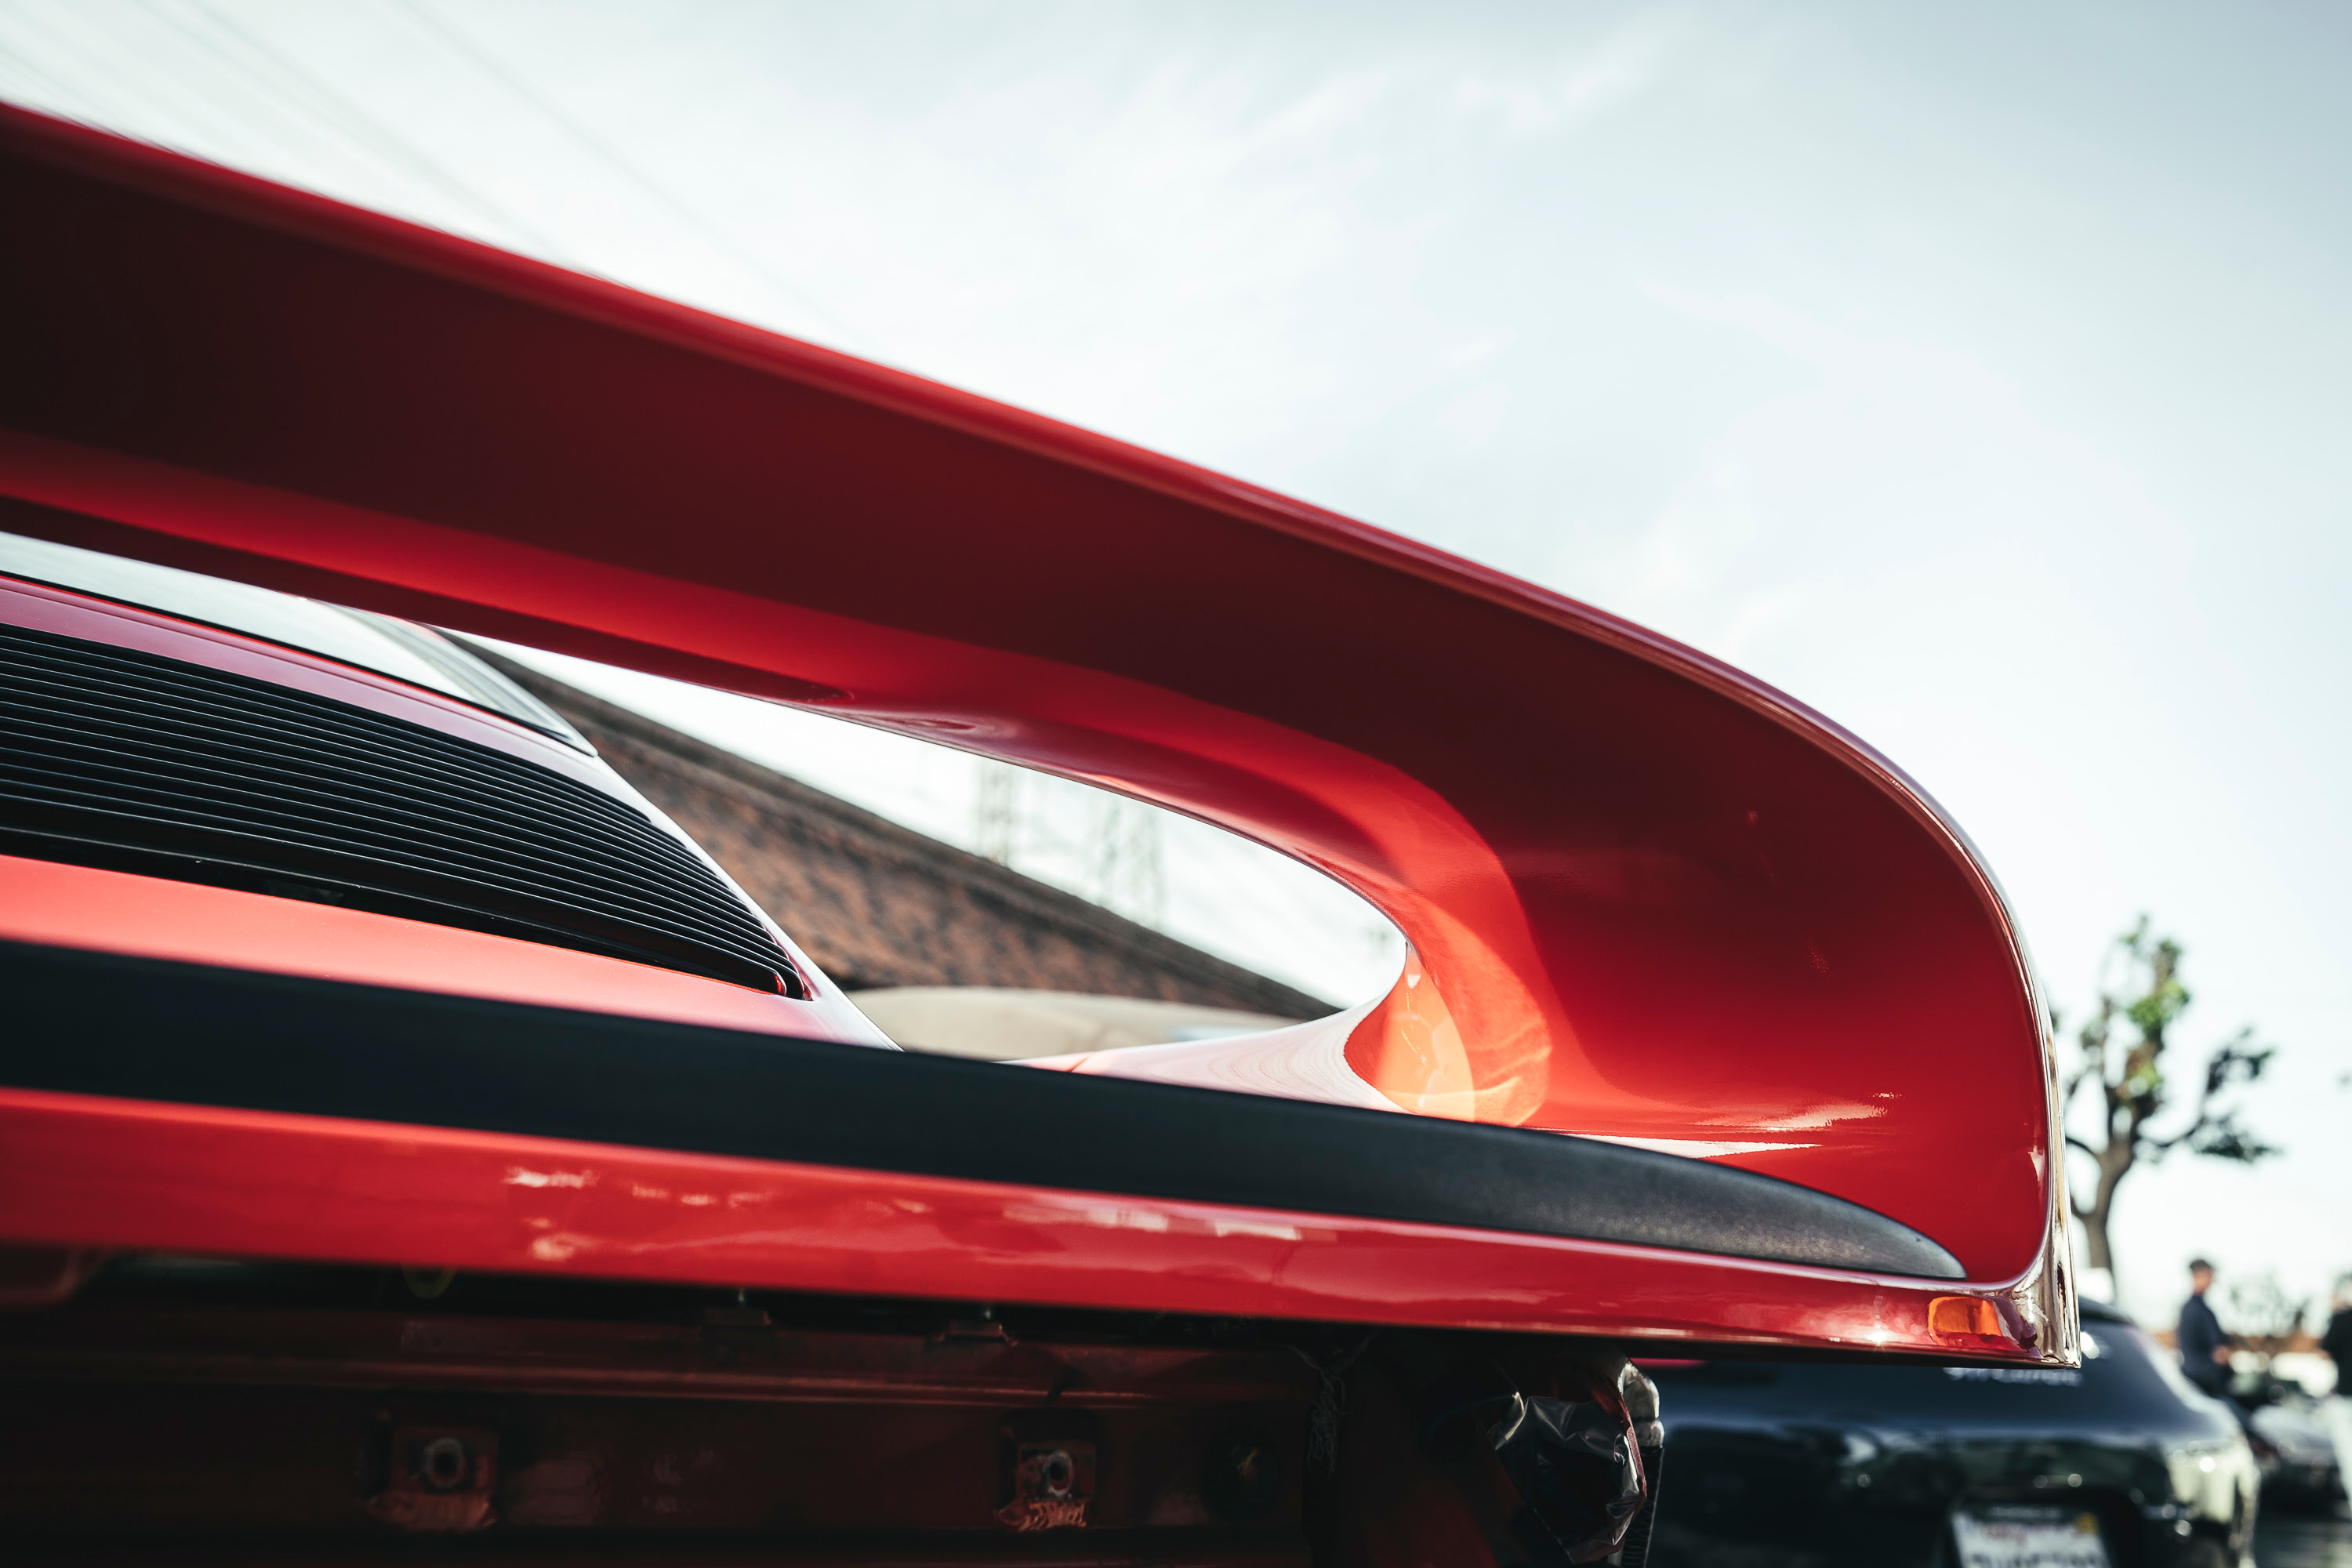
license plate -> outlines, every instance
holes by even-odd
[[[2044,1508],[1993,1506],[1957,1511],[1951,1520],[1961,1568],[2111,1568],[2095,1515],[2089,1512]]]

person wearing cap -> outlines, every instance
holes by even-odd
[[[2225,1393],[2230,1376],[2231,1344],[2205,1297],[2215,1275],[2211,1263],[2201,1258],[2193,1259],[2189,1266],[2192,1291],[2181,1308],[2177,1332],[2177,1345],[2183,1373],[2197,1387],[2218,1398]]]

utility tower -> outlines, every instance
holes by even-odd
[[[1027,873],[1061,885],[1144,924],[1157,926],[1166,918],[1166,881],[1158,811],[1146,805],[1067,781],[1034,776],[1008,764],[980,758],[971,844],[977,855],[1010,867],[1023,859]]]
[[[976,854],[1000,864],[1011,866],[1019,839],[1021,771],[1006,764],[984,758],[976,759],[979,773],[976,799],[973,842]]]
[[[1092,839],[1096,900],[1147,925],[1159,926],[1166,917],[1166,885],[1158,814],[1150,805],[1107,795],[1097,801]]]

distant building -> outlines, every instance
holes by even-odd
[[[1328,1015],[1330,1005],[981,857],[950,846],[509,660],[498,665],[576,726],[613,767],[695,838],[845,990],[923,989],[901,998],[870,997],[876,1019],[905,1043],[962,1048],[954,1039],[928,1040],[904,1032],[955,1012],[936,988],[971,987],[1138,999],[1179,1006],[1079,1010],[1118,1033],[1090,1042],[1078,1024],[1039,1029],[1037,1051],[972,1047],[973,1054],[1027,1055],[1219,1032],[1212,1008],[1259,1027]],[[1037,1016],[1076,1017],[1068,998],[1040,997]],[[983,998],[1000,1033],[1009,997]]]

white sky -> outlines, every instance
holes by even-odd
[[[2251,1019],[2284,1048],[2251,1119],[2291,1152],[2252,1173],[2182,1159],[2126,1184],[2117,1233],[2132,1306],[2165,1316],[2189,1252],[2310,1289],[2352,1263],[2352,1058],[2345,1005],[2352,835],[2336,803],[2347,771],[2352,518],[2352,12],[2339,7],[1429,6],[949,6],[415,3],[0,3],[0,93],[866,354],[1221,468],[1440,544],[1633,617],[1739,664],[1852,726],[1921,779],[1966,824],[2007,884],[2060,1003],[2080,1014],[2105,941],[2144,909],[2189,943],[2192,1048]],[[1172,853],[1171,925],[1328,990],[1377,969],[1377,946],[1346,904],[1286,903],[1187,838]],[[790,738],[814,782],[900,773],[944,832],[962,819],[973,765],[874,763]],[[1311,907],[1332,911],[1322,938],[1275,952],[1255,934]],[[757,751],[734,716],[664,711]]]

